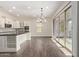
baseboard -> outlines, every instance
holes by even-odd
[[[52,38],[52,36],[31,36],[31,38]]]

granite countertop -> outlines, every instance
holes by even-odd
[[[3,29],[0,29],[0,36],[9,36],[16,35],[20,35],[26,33],[30,32],[28,31],[30,30],[24,30],[24,28],[7,28]]]

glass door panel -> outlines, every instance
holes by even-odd
[[[65,45],[65,13],[63,12],[60,16],[60,30],[59,37],[60,37],[59,41],[64,47]]]
[[[70,8],[66,10],[66,46],[71,52],[72,50],[72,26],[71,13],[71,8]]]

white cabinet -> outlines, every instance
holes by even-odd
[[[23,47],[24,46],[26,45],[23,45],[23,43],[29,40],[31,40],[31,33],[23,33],[25,34],[17,35],[16,38],[16,49],[17,51]]]
[[[7,47],[7,39],[6,41],[7,37],[5,36],[0,36],[0,49],[8,48]]]
[[[16,48],[16,36],[7,36],[7,48]]]
[[[16,36],[0,36],[0,52],[16,52]]]

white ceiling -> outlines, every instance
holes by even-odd
[[[20,17],[32,18],[41,16],[40,15],[40,9],[43,8],[43,13],[45,17],[49,17],[49,16],[54,14],[57,9],[63,4],[66,2],[60,1],[62,2],[58,1],[6,1],[2,2],[1,0],[0,5],[1,9],[2,9],[12,15],[17,17],[21,18]],[[13,6],[17,8],[16,9],[12,9]],[[19,16],[17,16],[17,15],[18,15]]]

